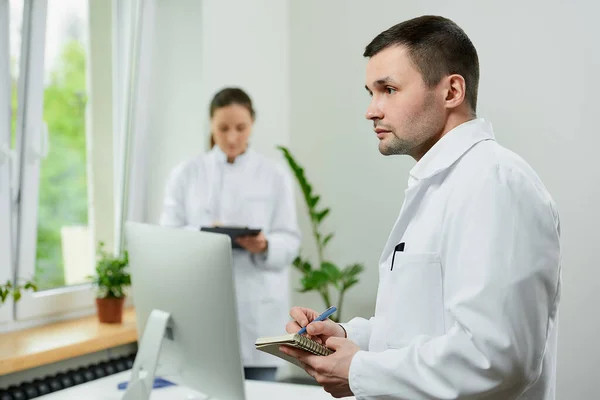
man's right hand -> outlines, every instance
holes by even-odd
[[[310,324],[307,328],[307,333],[310,338],[322,344],[324,344],[331,337],[346,338],[346,333],[342,326],[328,319],[324,321],[316,321]],[[286,331],[289,333],[297,333],[301,328],[305,327],[316,318],[319,316],[319,313],[309,308],[297,307],[293,307],[290,312],[290,316],[294,319],[286,325]]]

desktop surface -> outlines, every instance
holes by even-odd
[[[124,391],[117,388],[118,384],[129,380],[132,371],[126,371],[116,374],[37,398],[44,400],[119,400],[124,396]],[[318,386],[283,383],[246,380],[245,385],[246,396],[247,400],[259,400],[283,398],[290,400],[330,400],[334,398]],[[207,397],[198,392],[178,385],[153,390],[150,399],[155,400],[207,400]],[[164,376],[164,378],[174,382],[178,382],[177,377]]]

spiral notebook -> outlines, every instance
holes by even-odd
[[[295,333],[291,333],[285,335],[273,337],[265,337],[257,339],[255,343],[256,349],[271,354],[296,365],[302,367],[297,359],[287,355],[279,351],[280,345],[285,345],[301,349],[317,355],[326,356],[332,354],[334,351],[309,338]]]

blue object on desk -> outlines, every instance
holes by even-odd
[[[312,321],[309,324],[315,321],[322,321],[326,319],[336,311],[337,311],[337,309],[334,305],[325,311]],[[302,329],[297,332],[297,333],[301,335],[305,333],[306,333],[306,327],[303,327]]]
[[[153,389],[154,389],[160,388],[177,385],[174,383],[169,381],[162,378],[155,378],[153,385]],[[118,389],[120,390],[124,390],[127,388],[128,382],[123,382],[118,384]]]

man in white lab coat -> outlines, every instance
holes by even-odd
[[[308,324],[307,333],[336,351],[332,356],[319,357],[290,348],[281,349],[303,361],[306,371],[336,398],[353,395],[360,399],[511,399],[554,400],[558,301],[560,293],[560,224],[554,203],[537,175],[523,159],[496,143],[490,123],[475,117],[479,71],[477,52],[466,34],[452,20],[426,15],[397,25],[378,35],[367,47],[366,89],[372,98],[365,117],[372,120],[382,155],[407,154],[417,161],[410,174],[402,208],[379,261],[379,283],[375,315],[368,320],[359,317],[339,326],[330,320]],[[290,311],[294,320],[286,326],[293,333],[313,320],[319,313],[298,306]]]

